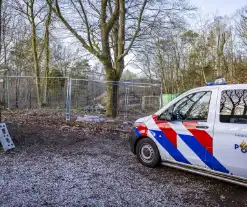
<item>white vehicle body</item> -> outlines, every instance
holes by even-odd
[[[221,179],[247,186],[247,84],[240,84],[238,85],[221,85],[207,86],[191,90],[181,95],[172,101],[153,115],[138,119],[135,123],[135,131],[137,139],[143,137],[149,137],[154,141],[158,149],[163,164],[214,177],[221,177]]]

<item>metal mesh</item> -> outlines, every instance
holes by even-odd
[[[109,106],[117,111],[118,116],[129,117],[134,117],[138,116],[152,113],[158,110],[161,106],[161,88],[159,84],[147,84],[143,83],[123,82],[115,82],[93,81],[87,80],[71,79],[71,109],[76,109],[82,112],[80,114],[100,114],[104,115],[107,105],[107,90],[112,91],[112,99],[118,100],[114,102]],[[150,96],[155,97],[147,102],[145,97]]]
[[[5,107],[11,109],[33,109],[37,108],[37,97],[35,79],[34,77],[22,76],[16,77],[10,76],[12,77],[0,77],[0,99],[2,103],[4,103]],[[66,95],[67,83],[67,78],[54,77],[56,78],[47,78],[48,85],[48,89],[46,93],[47,94],[46,107],[58,107],[65,108]],[[45,79],[41,78],[42,97],[44,97],[44,89]],[[41,102],[44,102],[43,98]]]
[[[66,108],[67,120],[70,119],[71,110],[75,116],[84,114],[97,115],[104,115],[106,111],[106,108],[110,108],[110,111],[115,111],[119,116],[124,118],[131,117],[135,118],[150,114],[156,111],[162,106],[161,93],[161,88],[160,84],[152,84],[136,82],[110,82],[82,79],[73,79],[61,77],[50,77],[46,79],[42,77],[41,80],[41,90],[42,103],[45,103],[44,107],[64,109]],[[38,109],[35,77],[23,76],[6,76],[4,77],[0,77],[0,101],[6,108],[13,109]],[[45,90],[46,80],[47,82],[47,90]],[[47,98],[44,100],[45,94]],[[106,103],[110,103],[108,107]]]

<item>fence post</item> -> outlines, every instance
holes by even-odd
[[[124,116],[124,120],[126,120],[128,111],[128,105],[129,99],[128,101],[129,88],[127,87],[125,87],[125,109]]]
[[[72,80],[73,79],[69,78],[67,80],[67,90],[66,105],[66,121],[70,121],[70,117],[71,101],[71,94],[72,84]]]
[[[7,95],[7,106],[9,110],[10,108],[10,100],[9,87],[9,78],[7,75],[6,79],[6,83]]]
[[[160,97],[161,95],[160,102],[160,108],[164,107],[163,106],[163,85],[161,81],[160,89],[161,91],[160,90],[161,94]]]

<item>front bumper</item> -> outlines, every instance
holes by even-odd
[[[133,154],[136,154],[135,150],[137,141],[139,138],[139,136],[137,136],[136,129],[137,128],[133,128],[131,131],[129,138],[129,143],[131,151]]]

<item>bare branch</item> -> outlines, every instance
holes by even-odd
[[[101,55],[95,50],[95,49],[88,45],[82,36],[78,34],[78,33],[66,20],[62,14],[60,10],[60,9],[59,5],[58,0],[55,0],[55,7],[53,7],[52,2],[52,0],[46,0],[51,9],[62,22],[69,31],[79,40],[84,48],[90,52],[98,57]]]
[[[147,3],[147,0],[144,0],[140,13],[139,18],[138,16],[138,21],[137,28],[128,47],[123,54],[118,57],[117,60],[119,61],[126,56],[129,52],[138,34],[140,30],[141,20],[142,22],[142,17],[145,7]]]
[[[115,6],[114,11],[111,16],[107,23],[107,33],[109,33],[117,19],[119,14],[119,0],[115,0]]]
[[[91,1],[92,0],[87,0],[88,3],[93,10],[96,11],[97,14],[100,15],[102,14],[100,12],[96,7]]]
[[[107,0],[102,0],[101,3],[101,19],[100,17],[101,26],[103,26],[106,22],[106,14]]]
[[[78,0],[82,11],[82,13],[83,11],[84,21],[86,25],[87,31],[88,41],[91,47],[92,49],[93,47],[91,40],[90,27],[90,26],[88,22],[88,19],[86,14],[85,9],[81,1],[82,0]]]

